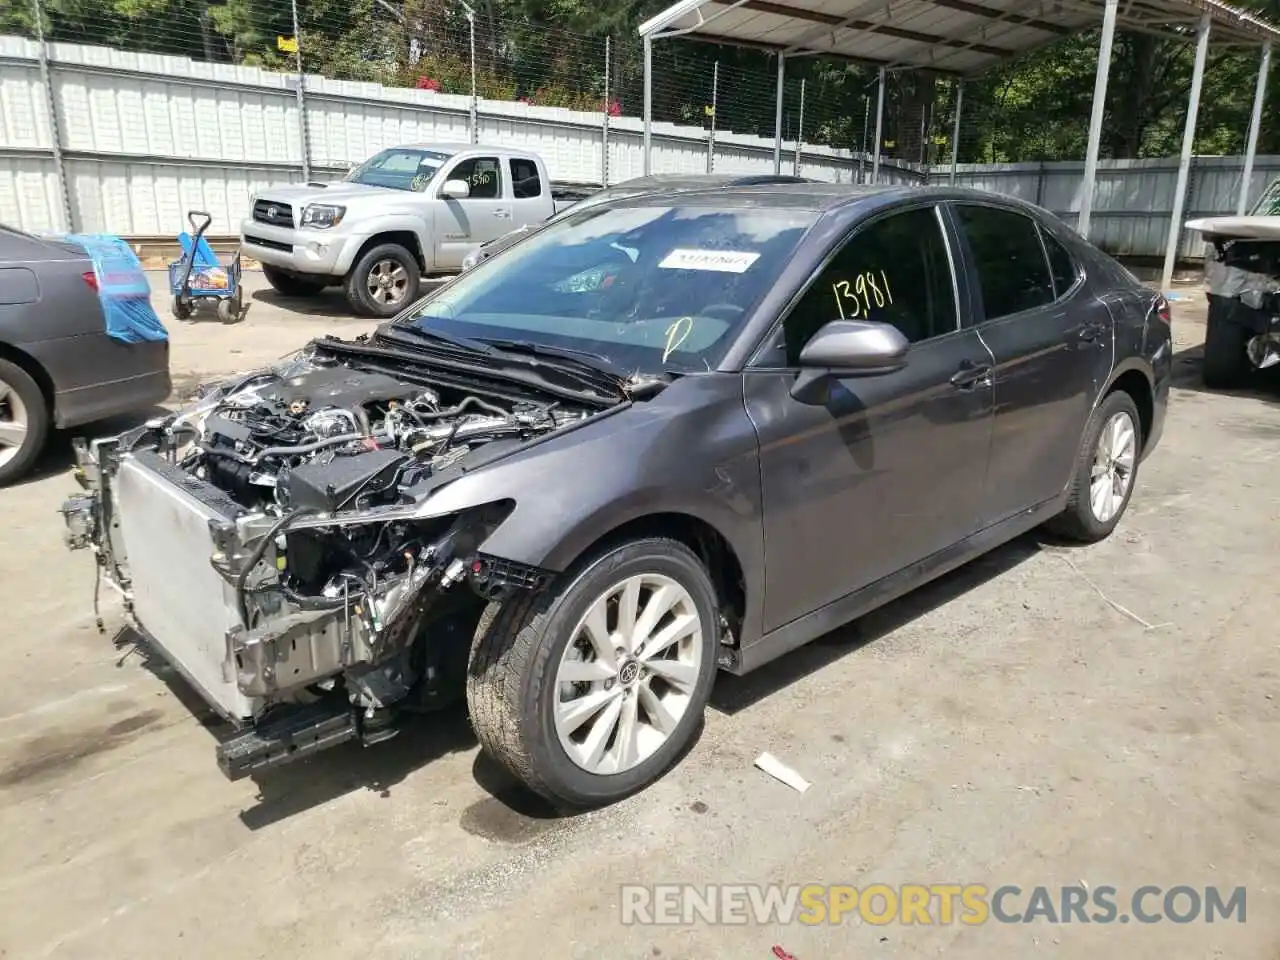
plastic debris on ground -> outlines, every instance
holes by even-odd
[[[63,240],[81,247],[93,263],[97,292],[105,318],[106,334],[124,343],[136,343],[168,340],[168,331],[151,305],[151,289],[143,268],[133,250],[119,237],[103,234],[70,234],[61,236]]]
[[[755,766],[774,778],[801,793],[805,792],[812,785],[795,770],[783,763],[768,752],[763,752],[754,762]]]

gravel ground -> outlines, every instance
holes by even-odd
[[[34,480],[0,493],[0,591],[16,629],[5,641],[8,698],[0,708],[0,956],[73,958],[226,957],[766,958],[777,944],[800,960],[899,956],[1028,957],[1041,951],[1081,958],[1280,957],[1280,652],[1278,582],[1280,389],[1252,395],[1207,394],[1197,383],[1204,303],[1196,292],[1175,304],[1179,378],[1163,443],[1143,467],[1128,516],[1112,539],[1088,549],[1067,549],[1026,537],[746,679],[720,678],[701,739],[682,765],[648,791],[609,810],[559,819],[514,788],[479,755],[461,713],[435,718],[376,748],[345,747],[253,780],[227,783],[214,765],[212,723],[171,673],[110,641],[120,622],[110,603],[104,637],[90,617],[91,557],[64,551],[56,507],[70,488],[66,440],[56,442]],[[1115,886],[1121,903],[1140,885],[1248,887],[1246,923],[898,925],[622,925],[622,883],[925,883]],[[271,359],[323,331],[351,335],[372,325],[344,319],[339,298],[285,308],[256,282],[248,318],[236,327],[201,322],[174,328],[173,367],[180,385]],[[770,750],[814,783],[800,795],[751,767],[761,750]]]

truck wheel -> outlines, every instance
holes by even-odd
[[[594,807],[614,802],[653,783],[676,761],[691,742],[699,726],[715,675],[717,601],[707,571],[685,544],[665,538],[647,538],[606,549],[548,588],[487,608],[478,626],[468,667],[467,696],[472,725],[483,748],[532,790],[561,807]]]
[[[1223,389],[1238,386],[1248,373],[1250,366],[1247,355],[1247,345],[1251,335],[1245,327],[1219,318],[1213,318],[1207,322],[1204,349],[1202,379],[1206,387]]]
[[[48,406],[39,387],[26,371],[11,362],[0,360],[0,486],[6,485],[20,478],[32,467],[44,446],[50,423]]]
[[[1084,431],[1065,510],[1045,525],[1051,532],[1075,541],[1089,543],[1106,539],[1118,524],[1126,509],[1134,487],[1142,446],[1140,419],[1133,398],[1124,390],[1115,390],[1103,399],[1093,413]]]
[[[262,265],[264,276],[273,289],[284,296],[295,297],[304,297],[317,295],[329,285],[325,280],[311,280],[302,278],[269,265]]]
[[[417,299],[421,276],[421,269],[412,253],[398,244],[382,244],[372,248],[359,258],[344,280],[344,292],[353,310],[359,315],[386,318],[393,316]]]

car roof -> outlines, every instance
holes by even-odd
[[[618,205],[659,205],[676,201],[683,205],[720,205],[732,208],[759,208],[800,209],[824,213],[855,206],[866,211],[910,199],[948,200],[1017,207],[1031,213],[1039,208],[1013,197],[976,189],[936,186],[839,184],[823,182],[728,185],[680,192],[677,199],[658,191],[615,200]]]
[[[532,155],[532,152],[521,148],[482,143],[476,144],[461,142],[428,142],[403,144],[383,149],[396,149],[419,150],[446,153],[479,152],[509,154]]]

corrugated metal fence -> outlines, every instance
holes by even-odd
[[[183,227],[186,210],[200,208],[214,215],[211,235],[234,235],[255,188],[303,178],[304,132],[295,76],[252,68],[62,43],[47,44],[47,86],[38,43],[20,37],[0,37],[0,221],[33,230],[103,231],[132,237],[171,236]],[[305,80],[305,145],[313,179],[330,179],[380,149],[402,143],[469,140],[469,97],[307,76]],[[478,140],[522,145],[543,154],[556,180],[584,183],[618,182],[643,173],[641,120],[481,99],[478,110]],[[1092,238],[1114,252],[1142,256],[1162,255],[1176,173],[1176,160],[1105,161],[1100,165]],[[716,173],[772,172],[774,144],[770,139],[717,131],[713,148],[700,128],[659,123],[653,127],[653,172],[703,172],[711,152]],[[1071,219],[1078,207],[1082,163],[961,165],[956,182],[1031,199]],[[1241,168],[1240,158],[1198,158],[1193,169],[1187,215],[1234,212]],[[854,152],[807,145],[801,147],[799,173],[836,183],[870,178],[870,160]],[[949,170],[885,160],[881,166],[881,182],[947,182]],[[1280,171],[1280,157],[1258,157],[1252,195]],[[783,151],[783,171],[795,171],[796,143],[786,142]],[[1184,251],[1198,256],[1200,244],[1187,236]],[[59,160],[66,179],[65,199],[58,176]]]

